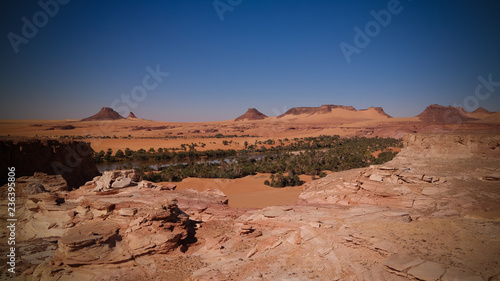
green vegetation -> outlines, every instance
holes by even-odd
[[[297,175],[292,172],[289,172],[287,176],[284,176],[282,172],[280,172],[275,175],[273,173],[270,177],[270,181],[267,180],[263,183],[272,187],[280,188],[288,186],[295,186],[302,185],[303,183]]]
[[[167,149],[133,151],[126,149],[124,153],[110,157],[110,161],[116,161],[120,159],[143,160],[172,160],[177,163],[165,166],[156,171],[148,166],[136,168],[142,174],[145,180],[157,181],[180,181],[187,177],[212,178],[224,178],[233,179],[261,173],[272,173],[271,177],[265,183],[273,187],[280,187],[302,185],[299,175],[326,176],[325,171],[339,171],[362,167],[372,164],[379,164],[391,160],[397,153],[387,148],[401,146],[401,140],[389,138],[367,138],[363,137],[343,138],[336,136],[321,136],[314,138],[305,138],[290,140],[269,140],[248,145],[246,149],[238,150],[216,150],[196,151],[194,144],[184,145],[182,151]],[[101,161],[108,157],[110,149],[106,154],[103,150],[93,156]],[[384,151],[376,158],[371,154],[376,151]],[[255,148],[260,144],[261,148]],[[181,161],[185,163],[177,164]]]

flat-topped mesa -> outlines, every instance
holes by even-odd
[[[352,111],[356,111],[355,107],[350,106],[336,105],[321,105],[323,106],[315,107],[295,107],[290,109],[284,113],[278,116],[278,118],[281,118],[287,115],[293,115],[310,114],[308,115],[315,114],[325,114],[331,112],[333,109],[338,108],[347,110]]]
[[[468,121],[473,121],[477,119],[471,118],[467,116],[467,112],[464,111],[461,107],[443,106],[436,104],[434,104],[427,107],[423,112],[416,116],[421,120],[425,122],[444,123],[450,124],[453,123],[460,123]]]
[[[127,118],[128,119],[137,119],[136,115],[132,112],[130,112]]]
[[[269,116],[267,116],[256,109],[254,108],[249,108],[246,113],[233,120],[235,121],[239,121],[250,120],[248,121],[257,120],[261,120],[266,118]]]
[[[98,113],[89,117],[80,120],[83,121],[91,121],[110,120],[116,120],[125,119],[125,118],[111,108],[107,107],[103,107]]]
[[[351,106],[335,105],[321,105],[321,106],[317,108],[317,113],[328,113],[332,111],[333,109],[338,108],[347,110],[352,111],[356,111],[356,109],[355,108]]]
[[[326,114],[331,112],[335,109],[341,109],[349,111],[357,112],[368,111],[375,111],[381,115],[388,118],[393,118],[385,112],[381,107],[371,107],[367,109],[357,110],[353,106],[333,105],[323,105],[318,107],[295,107],[290,109],[285,113],[278,116],[279,119],[288,115],[297,115],[306,114],[310,115],[317,114]]]

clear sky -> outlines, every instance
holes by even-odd
[[[265,114],[275,116],[292,107],[328,104],[351,105],[358,109],[381,105],[387,113],[396,117],[415,116],[431,104],[460,105],[467,101],[473,106],[474,100],[483,108],[500,112],[500,0],[445,1],[403,0],[360,1],[278,0],[191,0],[135,1],[59,0],[26,1],[0,0],[0,55],[0,119],[80,119],[96,113],[103,106],[119,108],[123,113],[128,108],[141,118],[165,121],[212,121],[232,119],[242,114],[250,107],[255,107]],[[492,81],[488,87],[482,86],[479,96],[475,96],[479,76]],[[343,41],[352,53],[348,61],[340,46]],[[147,75],[157,69],[157,80]],[[380,15],[378,24],[372,12]],[[360,36],[356,28],[364,32]]]

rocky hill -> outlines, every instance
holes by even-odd
[[[416,116],[422,121],[426,122],[435,123],[447,124],[460,123],[477,120],[467,116],[467,112],[465,112],[462,108],[458,107],[447,106],[447,107],[435,104],[434,104],[427,107],[423,112]]]
[[[125,119],[125,118],[111,108],[107,107],[103,107],[98,113],[89,117],[80,120],[83,121],[91,121],[110,120],[114,120]]]
[[[496,119],[498,119],[499,113],[500,112],[491,112],[481,107],[478,108],[472,112],[467,112],[467,116],[473,118],[488,122],[489,121],[493,121]]]
[[[254,108],[249,108],[246,113],[245,113],[233,120],[236,121],[244,121],[244,120],[248,121],[257,120],[261,120],[267,118],[267,116],[256,109]]]
[[[130,119],[137,119],[136,115],[132,112],[130,112],[127,118]]]
[[[478,108],[474,111],[471,113],[482,114],[492,114],[495,112],[491,112],[481,107]]]

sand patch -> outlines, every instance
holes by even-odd
[[[302,189],[302,186],[279,188],[275,188],[264,185],[264,181],[269,178],[270,174],[259,174],[237,179],[215,179],[193,178],[185,178],[182,182],[176,183],[178,189],[186,189],[190,188],[199,191],[203,191],[209,189],[218,189],[225,193],[229,199],[229,207],[255,208],[262,208],[270,206],[286,205],[293,204],[297,201],[299,195]],[[311,181],[311,177],[303,175],[299,178],[304,181]]]

